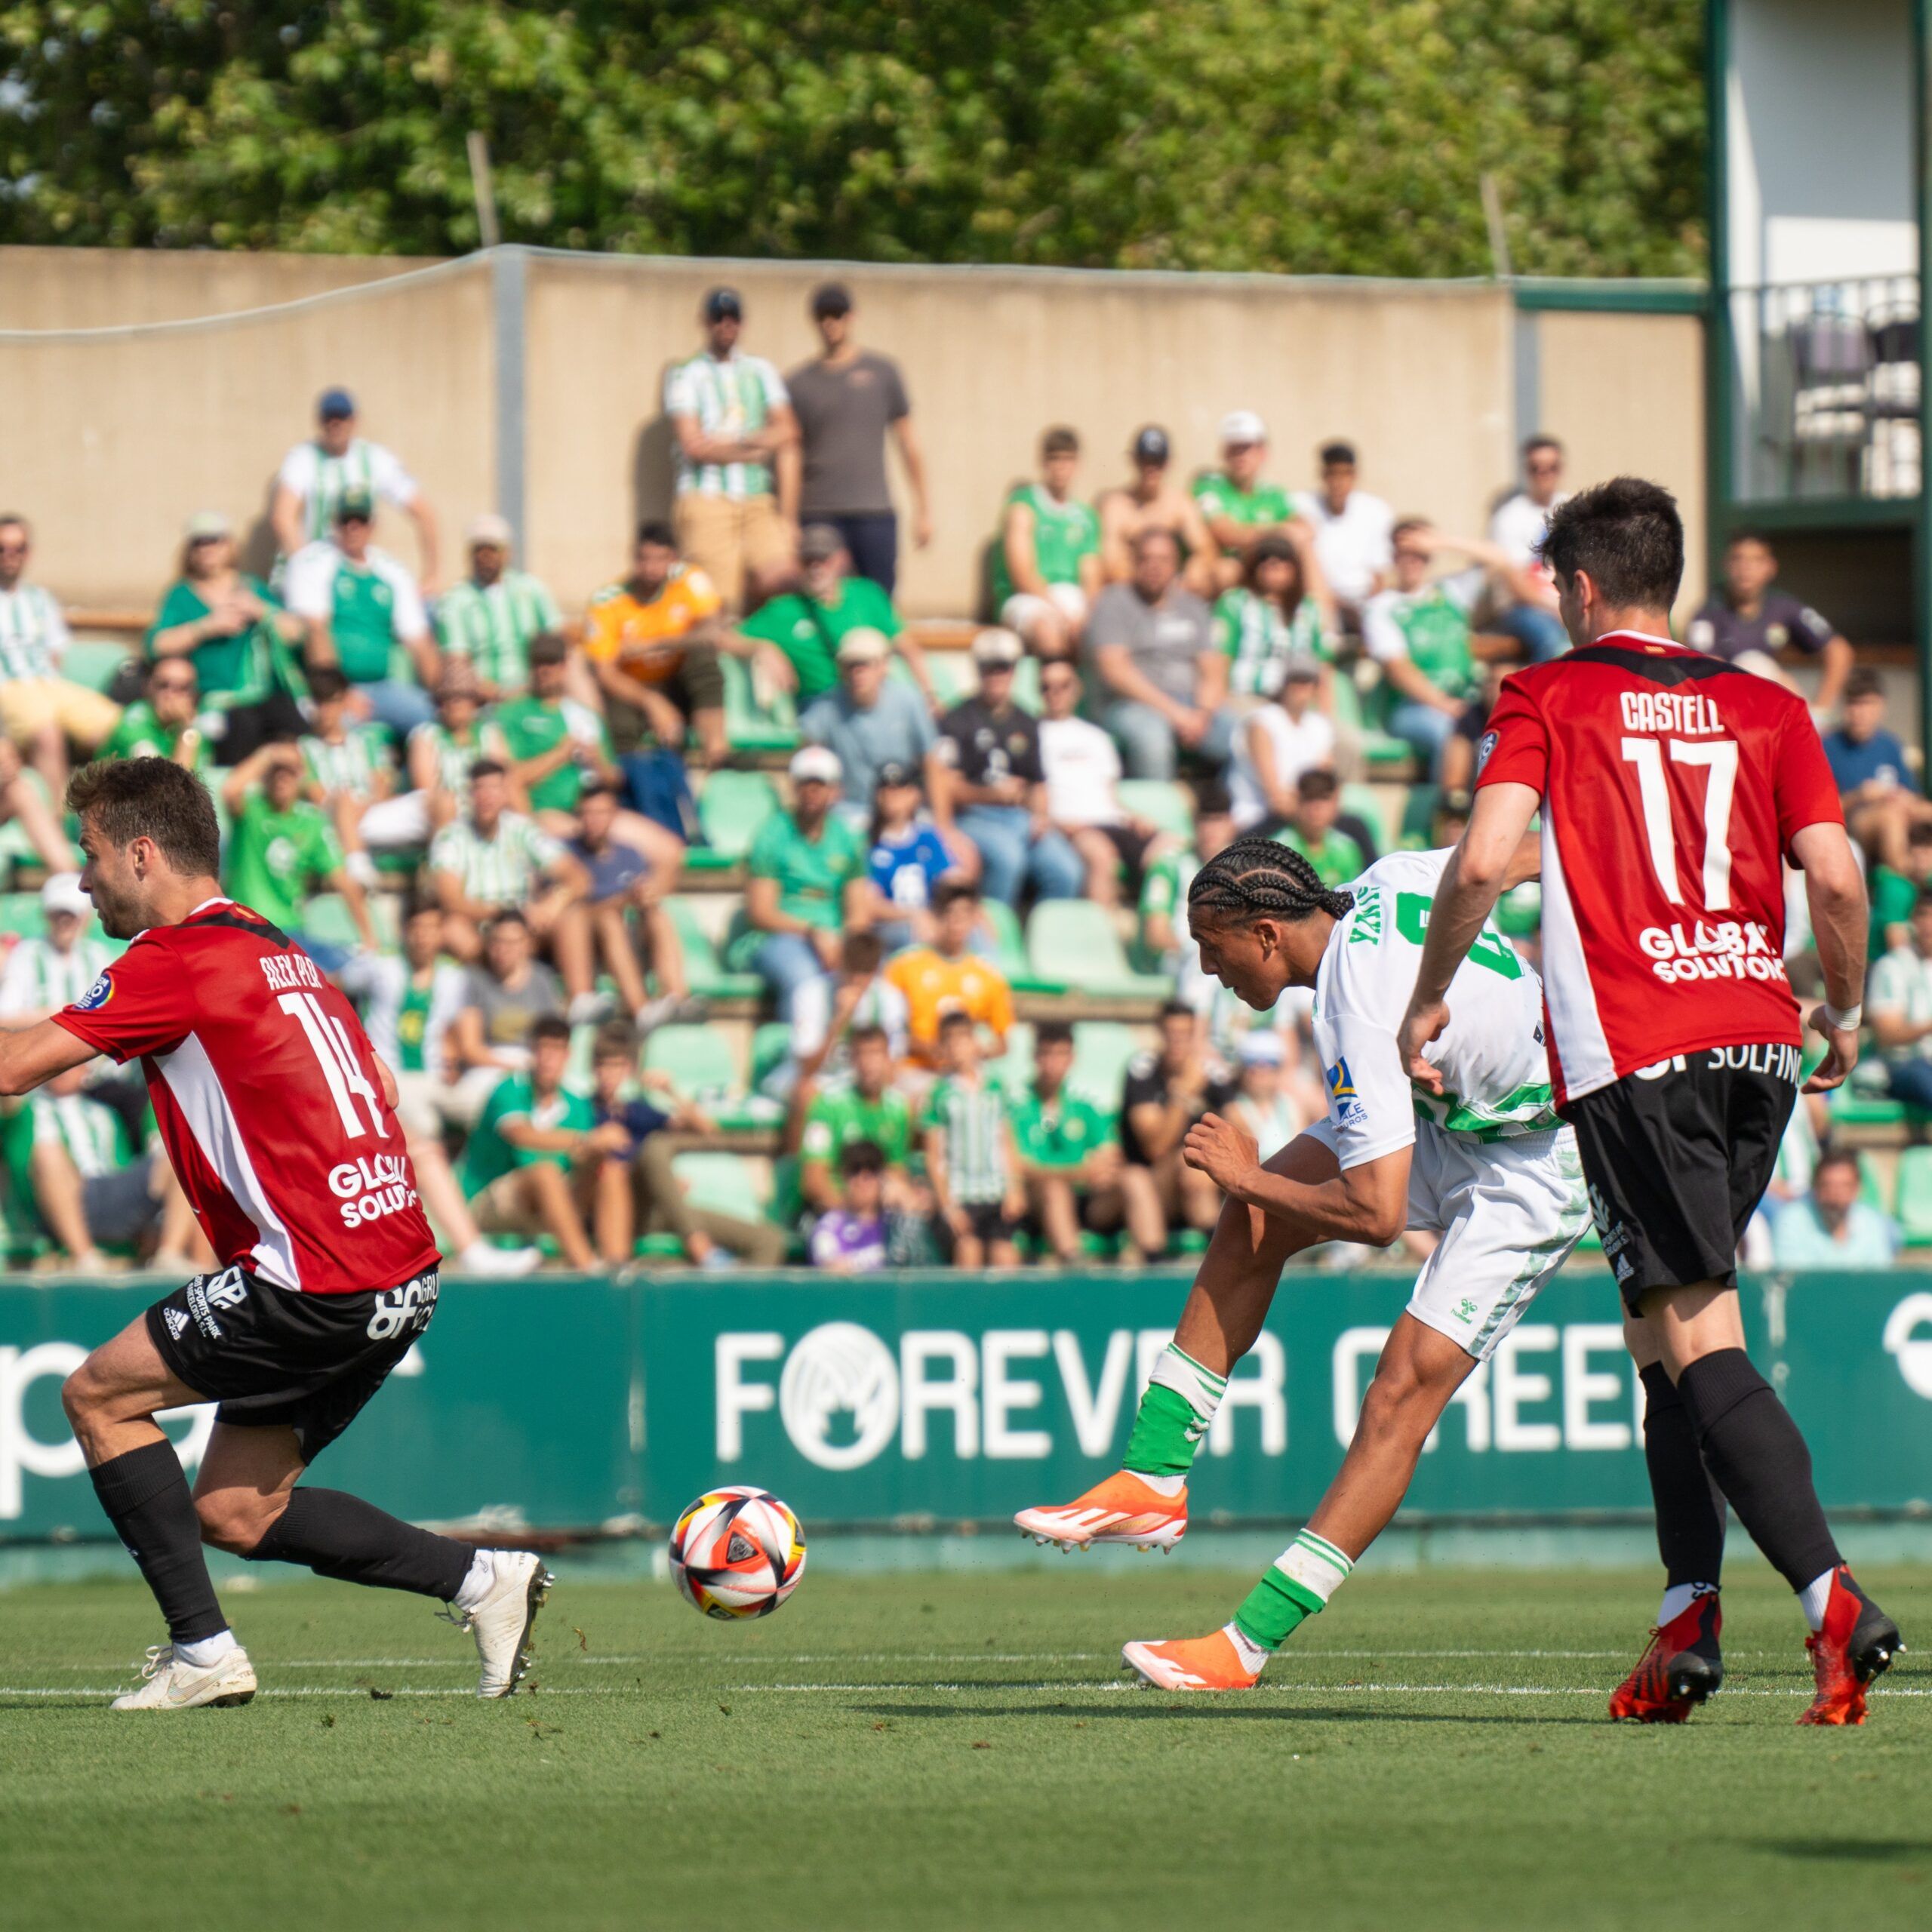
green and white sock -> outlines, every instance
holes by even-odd
[[[1124,1467],[1164,1494],[1177,1494],[1223,1398],[1227,1380],[1208,1371],[1171,1343],[1158,1358],[1140,1404],[1124,1459]]]
[[[1263,1576],[1235,1612],[1232,1628],[1250,1644],[1272,1654],[1301,1623],[1324,1608],[1333,1592],[1352,1572],[1353,1563],[1340,1549],[1306,1528]]]

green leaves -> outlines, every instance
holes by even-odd
[[[1478,183],[1498,177],[1516,267],[1527,273],[1694,273],[1703,260],[1701,8],[1685,0],[1635,11],[1614,0],[1063,0],[1021,7],[980,0],[742,0],[733,8],[589,0],[567,10],[485,0],[339,0],[328,7],[241,8],[231,0],[123,0],[0,6],[0,240],[443,254],[477,242],[464,139],[473,127],[488,135],[506,239],[635,251],[1411,275],[1481,274],[1491,266]]]

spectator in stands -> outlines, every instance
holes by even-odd
[[[1102,577],[1108,583],[1128,581],[1134,574],[1134,546],[1143,530],[1155,528],[1170,531],[1180,544],[1185,561],[1183,576],[1189,589],[1211,598],[1217,589],[1217,549],[1194,497],[1171,479],[1171,448],[1166,431],[1155,425],[1139,430],[1128,453],[1134,478],[1128,484],[1103,493],[1096,504],[1100,525]]]
[[[937,928],[933,945],[902,952],[889,961],[885,977],[903,995],[908,1008],[910,1054],[913,1064],[930,1069],[944,1066],[940,1037],[945,1017],[955,1012],[986,1031],[992,1055],[1001,1054],[1015,1020],[1011,988],[994,964],[971,951],[982,905],[977,888],[961,881],[942,885],[934,895]]]
[[[862,1141],[880,1149],[887,1199],[901,1212],[911,1206],[915,1192],[910,1172],[914,1133],[912,1105],[905,1092],[893,1084],[894,1055],[893,1039],[883,1025],[854,1025],[849,1032],[850,1083],[817,1088],[805,1109],[800,1142],[800,1188],[808,1208],[820,1214],[836,1207],[843,1198],[839,1158],[850,1146]]]
[[[1357,839],[1337,826],[1340,808],[1339,784],[1331,771],[1318,768],[1305,771],[1297,783],[1294,814],[1287,823],[1275,828],[1271,835],[1309,860],[1327,889],[1339,889],[1351,883],[1366,867],[1367,859]]]
[[[671,1020],[697,1020],[703,1017],[703,1003],[691,998],[681,942],[664,904],[657,872],[635,847],[621,842],[616,835],[620,811],[617,793],[606,784],[588,786],[580,796],[568,850],[587,876],[586,908],[594,954],[614,983],[624,1009],[641,1032]],[[659,987],[656,998],[649,995],[637,946],[639,936]]]
[[[306,545],[328,541],[338,525],[342,503],[354,496],[374,503],[384,500],[407,513],[417,528],[423,595],[433,596],[440,583],[439,530],[435,515],[414,480],[389,449],[357,435],[355,405],[346,389],[332,386],[318,398],[317,435],[289,451],[277,475],[269,517],[281,557],[291,561]]]
[[[1155,859],[1147,869],[1138,906],[1140,946],[1143,957],[1183,982],[1192,972],[1199,977],[1198,955],[1187,928],[1187,894],[1197,870],[1231,842],[1236,832],[1228,795],[1216,788],[1204,788],[1197,798],[1193,849],[1174,848]]]
[[[467,660],[485,699],[493,703],[521,696],[530,683],[529,650],[538,637],[560,633],[563,619],[555,598],[540,578],[511,567],[514,534],[507,518],[492,513],[474,518],[467,532],[470,571],[438,600],[435,619],[438,640],[448,658]]]
[[[783,1230],[772,1223],[694,1206],[675,1170],[675,1135],[715,1136],[716,1128],[698,1109],[667,1092],[660,1097],[629,1091],[636,1078],[636,1036],[620,1021],[600,1029],[593,1045],[592,1112],[597,1135],[608,1137],[600,1159],[579,1169],[578,1195],[595,1229],[597,1249],[607,1266],[626,1266],[635,1259],[637,1231],[674,1234],[689,1263],[703,1268],[728,1267],[735,1257],[766,1269],[783,1265],[787,1244]]]
[[[483,759],[470,768],[469,810],[435,834],[427,857],[428,881],[445,915],[445,946],[460,961],[474,963],[483,950],[483,928],[506,912],[517,912],[537,943],[548,946],[571,995],[574,1022],[587,1018],[592,1001],[589,925],[584,900],[589,882],[584,869],[557,841],[509,806],[509,780],[502,764]]]
[[[1223,467],[1197,478],[1193,487],[1194,497],[1220,553],[1216,587],[1226,589],[1240,580],[1242,560],[1250,546],[1263,537],[1275,535],[1289,541],[1300,557],[1311,589],[1325,598],[1327,589],[1314,556],[1310,531],[1297,515],[1287,491],[1261,478],[1269,455],[1266,428],[1261,417],[1254,411],[1238,409],[1223,418],[1220,431]]]
[[[485,930],[481,958],[466,974],[463,1002],[448,1035],[448,1060],[452,1091],[438,1103],[445,1116],[461,1127],[474,1122],[485,1102],[504,1074],[528,1068],[532,1029],[540,1018],[564,1019],[565,1002],[561,983],[549,965],[536,959],[534,936],[522,912],[512,907],[494,916]]]
[[[737,291],[716,287],[706,294],[700,311],[705,349],[668,371],[663,401],[676,445],[675,524],[678,547],[716,587],[724,606],[735,611],[771,594],[794,568],[798,497],[798,424],[788,392],[772,362],[738,351],[744,308]]]
[[[365,954],[346,962],[334,977],[360,1004],[371,1046],[395,1078],[395,1112],[404,1131],[423,1203],[463,1272],[509,1275],[528,1273],[541,1259],[536,1248],[502,1249],[484,1241],[466,1204],[445,1149],[443,1134],[452,1088],[446,1079],[451,1033],[466,1002],[468,974],[442,953],[443,915],[432,900],[413,902],[403,921],[401,954]],[[491,1088],[502,1073],[493,1067],[489,1075]]]
[[[371,543],[374,501],[366,494],[352,492],[339,500],[334,540],[312,543],[291,558],[285,584],[288,608],[307,625],[306,659],[310,669],[331,664],[343,669],[374,717],[400,737],[434,717],[429,693],[438,684],[440,662],[418,585],[399,563]],[[395,660],[400,648],[407,667]]]
[[[875,928],[888,949],[931,943],[934,936],[933,894],[943,880],[966,876],[955,856],[925,814],[917,768],[894,761],[879,768],[869,832],[868,875],[876,896],[872,916]]]
[[[1143,532],[1134,545],[1134,575],[1130,582],[1109,586],[1096,601],[1086,631],[1087,662],[1101,721],[1119,745],[1128,777],[1171,780],[1183,751],[1216,768],[1226,761],[1235,723],[1227,705],[1229,660],[1217,648],[1209,606],[1180,582],[1180,547],[1171,532],[1157,528]]]
[[[25,774],[20,755],[3,735],[0,735],[0,826],[17,819],[37,858],[51,871],[63,871],[72,865],[75,855],[49,801],[36,783]]]
[[[869,1140],[860,1140],[844,1146],[838,1157],[844,1195],[841,1204],[820,1214],[813,1226],[809,1249],[812,1265],[824,1272],[844,1274],[875,1272],[888,1265],[887,1229],[883,1205],[886,1161],[880,1148]]]
[[[688,726],[713,764],[726,754],[723,678],[716,651],[721,595],[703,566],[680,560],[678,537],[663,522],[646,520],[638,527],[630,574],[593,596],[586,614],[585,652],[603,697],[614,746],[624,761],[632,808],[651,817],[643,769],[630,768],[650,740],[675,759],[681,753]]]
[[[30,1118],[25,1166],[29,1196],[69,1269],[98,1275],[115,1266],[101,1251],[102,1244],[153,1252],[149,1266],[187,1274],[213,1266],[213,1257],[169,1163],[156,1144],[137,1153],[131,1146],[123,1122],[114,1111],[86,1091],[94,1070],[84,1065],[60,1073],[26,1098],[9,1103],[8,1112],[26,1111]]]
[[[889,763],[920,770],[937,736],[928,707],[913,691],[888,675],[891,649],[885,636],[876,631],[860,629],[849,632],[837,648],[839,685],[807,707],[799,717],[799,732],[807,743],[827,746],[838,756],[842,774],[841,808],[857,823],[869,817],[880,771]]]
[[[1457,716],[1450,737],[1445,740],[1436,774],[1438,783],[1444,792],[1469,792],[1473,786],[1481,740],[1509,666],[1501,663],[1488,663],[1478,666],[1479,686]]]
[[[1291,819],[1296,811],[1300,780],[1307,772],[1334,771],[1337,737],[1332,721],[1315,706],[1321,668],[1312,657],[1290,660],[1276,699],[1250,712],[1241,720],[1227,775],[1234,820],[1240,831]]]
[[[1910,922],[1921,893],[1932,882],[1932,821],[1913,824],[1907,835],[1904,869],[1900,872],[1883,864],[1872,866],[1869,876],[1870,926],[1869,957],[1875,964],[1887,951],[1909,942]]]
[[[868,929],[845,933],[840,944],[838,971],[829,1011],[810,1011],[794,1022],[789,1060],[767,1086],[767,1091],[781,1100],[795,1092],[809,1103],[819,1091],[857,1075],[857,1039],[869,1028],[885,1035],[888,1067],[906,1055],[909,1039],[909,1006],[904,994],[883,972],[884,949],[877,933]]]
[[[325,971],[333,971],[348,955],[340,945],[308,935],[309,898],[318,890],[339,894],[348,911],[361,945],[371,952],[380,949],[363,884],[346,870],[343,851],[326,814],[302,795],[306,780],[301,753],[292,743],[266,745],[227,774],[221,795],[232,823],[224,850],[224,884],[231,897],[256,912],[306,949]]]
[[[41,887],[40,901],[46,928],[45,936],[20,938],[14,947],[0,979],[0,1025],[11,1030],[32,1026],[85,998],[113,958],[113,951],[92,931],[93,905],[76,872],[64,872],[48,878]]]
[[[1874,1038],[1883,1053],[1890,1096],[1916,1109],[1932,1112],[1932,890],[1922,888],[1910,912],[1906,942],[1886,952],[1872,964],[1866,990],[1867,1018]]]
[[[992,605],[998,623],[1019,635],[1026,647],[1042,659],[1069,656],[1077,649],[1101,582],[1099,520],[1091,505],[1072,494],[1081,458],[1078,437],[1071,428],[1057,427],[1046,431],[1040,445],[1041,481],[1017,486],[1007,498],[992,557]]]
[[[795,792],[792,808],[774,811],[755,833],[748,854],[745,907],[747,930],[731,953],[733,967],[756,971],[776,998],[780,1017],[819,1035],[829,1022],[832,974],[840,961],[840,928],[863,929],[869,924],[865,854],[860,834],[833,810],[841,776],[838,756],[822,746],[807,746],[794,755],[789,768]]]
[[[1074,847],[1085,868],[1084,896],[1097,904],[1111,908],[1121,902],[1123,874],[1129,894],[1137,894],[1146,857],[1161,835],[1155,825],[1128,811],[1118,796],[1122,763],[1113,738],[1077,712],[1082,693],[1080,679],[1070,663],[1054,661],[1041,668],[1041,687],[1044,714],[1039,724],[1040,758],[1046,785],[1048,816],[1053,827]]]
[[[395,768],[390,754],[392,737],[385,726],[354,718],[350,710],[352,688],[339,668],[325,666],[309,678],[312,728],[297,741],[306,772],[305,795],[327,814],[344,850],[346,866],[367,885],[375,882],[369,851],[401,851],[424,845],[429,836],[426,801],[414,792],[395,796]]]
[[[1780,663],[1780,654],[1789,647],[1820,660],[1820,675],[1811,706],[1820,718],[1835,712],[1853,664],[1853,648],[1825,617],[1792,595],[1774,588],[1778,563],[1768,539],[1755,532],[1738,532],[1729,537],[1724,555],[1722,588],[1697,611],[1685,631],[1687,645],[1795,690],[1796,685]]]
[[[1018,1171],[1026,1196],[1026,1231],[1063,1266],[1081,1261],[1082,1229],[1109,1234],[1121,1227],[1128,1208],[1121,1185],[1121,1159],[1115,1124],[1099,1108],[1068,1084],[1075,1058],[1072,1027],[1064,1020],[1041,1021],[1035,1035],[1033,1077],[1010,1104],[1009,1122]],[[1146,1253],[1148,1238],[1158,1247],[1164,1237],[1155,1218],[1128,1233],[1137,1259]]]
[[[89,753],[106,738],[118,719],[118,707],[106,697],[60,675],[61,663],[70,639],[64,616],[51,592],[25,578],[32,541],[28,525],[18,514],[0,513],[0,731],[39,772],[53,799],[65,798],[69,741]]]
[[[198,684],[192,659],[180,658],[156,663],[146,678],[145,697],[125,706],[114,729],[97,754],[103,760],[150,756],[171,759],[205,780],[213,748],[201,728]]]
[[[927,1097],[921,1117],[926,1169],[942,1222],[951,1239],[955,1267],[1014,1267],[1020,1260],[1014,1237],[1026,1206],[1003,1096],[983,1070],[974,1016],[955,1008],[946,1013],[939,1022],[936,1047],[938,1075]]]
[[[542,1234],[554,1240],[566,1266],[578,1272],[590,1272],[598,1263],[580,1208],[580,1172],[593,1177],[604,1156],[626,1149],[629,1139],[621,1124],[598,1124],[589,1101],[564,1084],[571,1046],[571,1026],[558,1016],[537,1018],[530,1031],[528,1068],[499,1077],[464,1147],[461,1188],[471,1204],[477,1224],[486,1234],[509,1233],[529,1241]]]
[[[795,369],[786,380],[799,428],[802,472],[799,515],[803,523],[834,525],[858,575],[875,583],[889,599],[896,589],[899,531],[886,476],[885,447],[888,432],[896,441],[912,497],[914,547],[924,549],[932,538],[924,456],[913,426],[909,402],[899,367],[891,358],[860,348],[853,329],[854,298],[844,285],[828,281],[813,292],[810,312],[824,347],[822,356]]]
[[[1292,500],[1296,515],[1313,531],[1315,554],[1343,629],[1359,632],[1361,608],[1386,583],[1392,562],[1394,513],[1388,502],[1356,486],[1358,472],[1357,452],[1352,443],[1337,439],[1322,445],[1318,452],[1321,485],[1317,491],[1297,494]]]
[[[1221,1208],[1220,1192],[1206,1175],[1185,1164],[1181,1150],[1188,1131],[1208,1112],[1225,1113],[1238,1094],[1229,1069],[1207,1049],[1203,1027],[1193,1008],[1176,999],[1164,1006],[1159,1020],[1160,1048],[1136,1056],[1126,1069],[1120,1113],[1120,1136],[1134,1226],[1146,1211],[1134,1201],[1134,1190],[1151,1190],[1161,1223],[1158,1242],[1150,1217],[1146,1239],[1136,1241],[1150,1257],[1165,1246],[1167,1228],[1181,1223],[1204,1233],[1211,1232]]]
[[[1244,556],[1241,583],[1221,594],[1215,605],[1215,617],[1222,652],[1229,661],[1229,689],[1235,701],[1259,702],[1278,694],[1290,660],[1299,658],[1314,660],[1325,680],[1335,654],[1337,627],[1306,591],[1299,555],[1286,538],[1269,535],[1257,540]],[[1331,697],[1321,708],[1332,711]]]
[[[1823,748],[1839,790],[1847,829],[1872,860],[1903,871],[1912,826],[1932,820],[1932,808],[1919,792],[1903,743],[1884,724],[1885,700],[1882,679],[1875,669],[1860,666],[1850,672],[1845,681],[1841,722],[1823,737]]]
[[[188,520],[177,579],[167,589],[143,645],[154,675],[165,664],[185,660],[195,669],[202,709],[216,715],[221,728],[210,728],[217,762],[232,767],[271,740],[294,738],[305,726],[296,695],[303,687],[295,656],[307,632],[303,620],[287,609],[266,584],[238,569],[231,522],[223,512],[205,510]]]
[[[1502,552],[1509,572],[1503,580],[1508,597],[1490,620],[1491,629],[1517,639],[1531,661],[1540,662],[1557,657],[1568,648],[1568,638],[1558,612],[1553,577],[1543,562],[1540,549],[1551,513],[1570,494],[1561,488],[1564,451],[1555,438],[1539,434],[1529,438],[1521,449],[1524,487],[1500,504],[1491,515],[1488,540]]]
[[[1083,886],[1084,866],[1070,844],[1050,826],[1036,720],[1013,700],[1015,672],[1023,652],[1019,638],[1010,630],[989,628],[977,633],[971,651],[980,690],[944,715],[928,765],[928,783],[936,821],[943,832],[956,830],[977,854],[986,895],[1012,906],[1027,885],[1041,899],[1078,897]]]
[[[1897,1229],[1878,1208],[1859,1198],[1863,1177],[1858,1155],[1849,1148],[1826,1148],[1817,1161],[1808,1195],[1781,1204],[1772,1220],[1774,1264],[1780,1269],[1883,1269],[1892,1266],[1899,1246]]]
[[[1239,1091],[1228,1108],[1228,1117],[1257,1141],[1260,1159],[1266,1161],[1293,1140],[1307,1124],[1287,1090],[1284,1076],[1287,1060],[1287,1042],[1281,1033],[1264,1024],[1251,1029],[1241,1036],[1235,1048]]]
[[[801,579],[797,589],[774,598],[739,623],[723,648],[750,661],[755,681],[768,690],[792,692],[801,706],[835,690],[838,683],[837,651],[845,638],[857,631],[876,632],[901,656],[930,704],[934,700],[930,673],[923,651],[906,632],[886,592],[869,577],[851,575],[844,540],[835,524],[816,522],[807,525],[800,537]]]
[[[406,768],[412,792],[423,801],[424,830],[419,836],[419,843],[463,815],[469,808],[473,768],[485,761],[511,770],[512,755],[507,739],[494,718],[483,715],[481,690],[472,667],[463,660],[446,661],[435,690],[435,716],[409,732],[405,749]],[[526,802],[513,775],[509,780],[509,796],[520,804]]]
[[[1397,523],[1393,533],[1392,584],[1371,598],[1363,610],[1363,641],[1379,665],[1394,698],[1388,717],[1389,732],[1409,744],[1428,777],[1438,772],[1443,747],[1481,681],[1473,651],[1471,617],[1494,571],[1503,580],[1520,584],[1521,575],[1500,548],[1491,543],[1444,537],[1423,520],[1407,518]],[[1471,558],[1469,567],[1453,574],[1431,578],[1432,560],[1449,552]]]

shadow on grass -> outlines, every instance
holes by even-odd
[[[1014,1706],[985,1704],[951,1706],[875,1703],[851,1706],[854,1712],[874,1718],[980,1721],[992,1717],[1075,1717],[1084,1721],[1184,1721],[1222,1722],[1387,1724],[1546,1727],[1598,1721],[1593,1718],[1544,1713],[1478,1715],[1410,1712],[1346,1706],[1332,1708],[1171,1701],[1150,1694],[1147,1700],[1099,1705],[1060,1701]]]
[[[1885,1839],[1780,1839],[1747,1841],[1754,1848],[1786,1857],[1829,1863],[1883,1863],[1923,1860],[1932,1863],[1932,1840]]]

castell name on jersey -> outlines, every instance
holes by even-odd
[[[283,991],[308,988],[319,989],[324,983],[315,963],[303,952],[293,950],[287,953],[261,955],[257,961],[272,990]]]
[[[1626,691],[1620,694],[1624,728],[1632,731],[1666,732],[1684,736],[1712,735],[1723,733],[1724,727],[1715,702],[1696,692],[1663,690]]]

